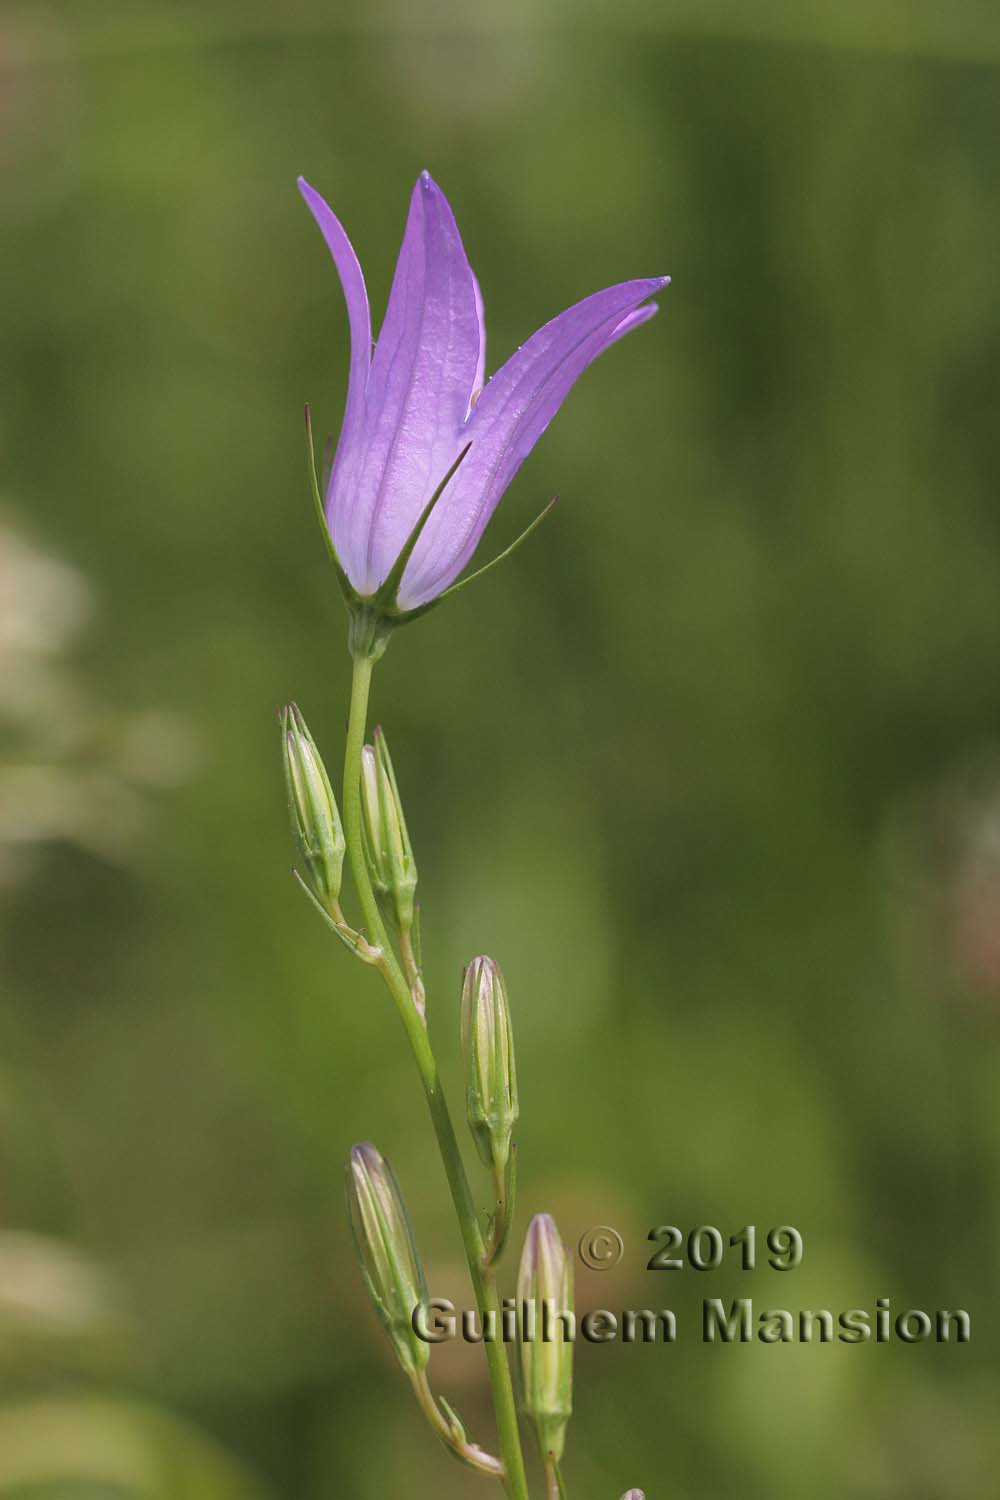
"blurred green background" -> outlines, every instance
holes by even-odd
[[[577,1271],[580,1307],[673,1306],[682,1329],[675,1348],[580,1347],[566,1473],[575,1500],[612,1500],[630,1483],[672,1500],[985,1500],[996,1495],[1000,960],[1000,513],[997,508],[997,75],[1000,17],[990,5],[583,2],[491,10],[440,3],[31,3],[0,8],[0,193],[4,383],[0,509],[0,1495],[67,1500],[484,1494],[426,1432],[363,1299],[342,1214],[342,1163],[351,1141],[371,1136],[396,1163],[413,1208],[433,1291],[468,1299],[450,1207],[403,1034],[378,984],[326,935],[292,884],[274,709],[294,695],[334,764],[342,747],[348,674],[343,611],[309,511],[300,405],[336,431],[348,366],[338,280],[293,184],[304,171],[346,222],[381,314],[413,179],[426,165],[449,193],[486,298],[491,368],[559,308],[612,280],[670,271],[660,317],[589,371],[509,492],[485,545],[495,552],[558,490],[563,502],[516,560],[394,641],[375,681],[418,851],[432,1029],[454,1103],[460,1104],[455,1008],[461,963],[482,950],[502,961],[514,1006],[523,1102],[519,1219],[549,1208],[570,1244],[593,1222],[617,1226],[627,1249],[616,1271]],[[970,1346],[709,1347],[697,1340],[701,1297],[745,1295],[761,1307],[967,1307]],[[647,1273],[650,1226],[798,1225],[807,1251],[797,1272]],[[493,1441],[481,1349],[439,1349],[431,1367],[477,1439]]]

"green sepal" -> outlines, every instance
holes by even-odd
[[[513,554],[541,524],[559,500],[559,495],[553,497],[537,516],[533,520],[514,540],[510,545],[495,556],[492,560],[453,584],[438,597],[442,600],[458,592],[471,583],[481,578]]]
[[[457,1445],[463,1445],[467,1442],[464,1426],[454,1409],[443,1396],[437,1396],[436,1400],[447,1421],[453,1440]]]
[[[543,509],[523,531],[511,543],[489,562],[454,583],[433,599],[401,615],[395,623],[402,625],[407,624],[421,617],[436,607],[444,600],[463,589],[469,584],[481,578],[502,562],[511,556],[530,535],[535,531],[557,503],[559,496],[554,496]]]

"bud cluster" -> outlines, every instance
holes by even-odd
[[[426,1373],[431,1345],[416,1333],[429,1300],[423,1267],[401,1189],[391,1165],[370,1142],[353,1146],[347,1168],[348,1214],[362,1274],[375,1310],[421,1405],[438,1434],[463,1461],[482,1472],[503,1478],[504,1464],[468,1441],[458,1418],[446,1403],[432,1394]],[[519,1115],[517,1073],[507,989],[500,968],[492,958],[480,954],[465,967],[459,1013],[467,1121],[479,1155],[493,1177],[495,1211],[481,1242],[480,1274],[488,1281],[507,1241],[513,1215],[515,1148],[512,1140]],[[518,1346],[523,1410],[533,1425],[548,1473],[557,1471],[572,1405],[573,1268],[551,1216],[538,1214],[529,1224],[519,1267],[517,1292],[520,1305],[543,1308],[546,1317],[562,1327],[562,1338],[536,1340],[524,1333]],[[352,859],[361,856],[380,910],[395,937],[403,976],[419,1015],[424,1013],[415,900],[417,869],[393,765],[384,734],[376,728],[370,744],[362,746],[359,782],[360,822],[353,823]],[[339,903],[346,847],[338,806],[321,757],[298,708],[293,703],[282,714],[284,766],[293,833],[302,866],[300,881],[340,936],[359,957],[391,974],[384,951],[348,926]],[[621,1500],[643,1500],[641,1491],[631,1490]]]

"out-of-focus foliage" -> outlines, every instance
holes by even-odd
[[[989,5],[608,0],[482,7],[398,0],[358,4],[12,0],[0,16],[0,201],[4,346],[0,830],[0,1496],[246,1495],[460,1496],[473,1484],[426,1433],[363,1301],[342,1210],[342,1162],[353,1139],[378,1139],[405,1182],[433,1294],[468,1298],[448,1201],[401,1032],[376,982],[326,933],[293,885],[274,708],[294,695],[331,766],[343,740],[347,679],[344,618],[306,495],[301,402],[336,429],[347,370],[346,322],[334,271],[293,187],[304,171],[344,217],[382,309],[413,177],[426,165],[450,195],[484,290],[493,366],[549,314],[610,280],[670,271],[661,316],[590,370],[506,497],[486,545],[499,548],[558,490],[562,503],[514,561],[394,640],[378,672],[375,713],[389,731],[419,865],[429,1014],[455,1105],[462,1103],[457,1031],[460,965],[484,951],[504,965],[518,1043],[520,1224],[548,1209],[571,1243],[593,1222],[621,1230],[626,1259],[604,1275],[577,1267],[580,1306],[673,1306],[682,1332],[675,1348],[580,1345],[565,1465],[571,1494],[755,1500],[993,1500],[999,1459],[995,1341],[1000,997],[1000,578],[996,110],[1000,30]],[[707,1295],[794,1307],[967,1307],[974,1321],[970,1346],[703,1347],[697,1309]],[[649,1227],[797,1224],[807,1251],[796,1272],[646,1273]],[[479,1441],[490,1431],[481,1349],[441,1346],[431,1368]]]

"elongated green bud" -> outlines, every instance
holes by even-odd
[[[336,906],[339,898],[346,845],[336,800],[321,758],[298,707],[293,702],[284,709],[282,716],[284,766],[293,834],[303,864],[302,879],[321,905],[328,910]]]
[[[499,1173],[504,1172],[510,1155],[512,1133],[519,1111],[514,1051],[509,1011],[503,977],[497,964],[489,957],[479,956],[465,968],[461,1007],[461,1038],[465,1062],[467,1119],[482,1160]]]
[[[418,1337],[412,1325],[414,1309],[429,1302],[423,1268],[402,1194],[392,1167],[371,1143],[362,1143],[352,1147],[347,1172],[348,1213],[363,1277],[378,1315],[406,1373],[411,1376],[427,1366],[430,1345]]]
[[[385,737],[380,728],[376,728],[372,745],[363,747],[361,780],[362,828],[365,855],[373,887],[384,912],[395,922],[401,932],[408,933],[414,922],[414,897],[417,881],[417,871],[393,768]]]
[[[564,1447],[565,1427],[572,1410],[572,1360],[575,1331],[572,1266],[552,1218],[547,1214],[536,1215],[529,1225],[519,1267],[517,1298],[521,1320],[520,1361],[524,1410],[535,1426],[541,1452],[559,1461]]]

